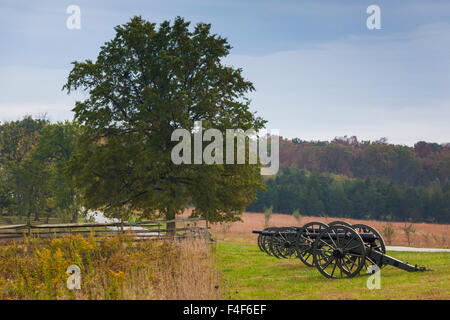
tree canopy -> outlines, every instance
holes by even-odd
[[[193,132],[195,121],[201,121],[204,129],[215,128],[223,132],[227,129],[253,129],[257,131],[264,127],[265,121],[251,112],[246,94],[254,90],[253,84],[243,78],[241,70],[223,64],[222,59],[228,55],[231,48],[226,39],[211,33],[211,24],[200,23],[192,28],[183,18],[177,17],[172,23],[165,21],[158,26],[139,17],[133,17],[129,22],[115,28],[115,37],[103,45],[95,61],[74,62],[64,89],[68,91],[80,89],[88,93],[90,97],[83,101],[77,101],[74,109],[76,121],[82,126],[82,133],[70,162],[68,173],[72,176],[87,208],[102,208],[106,214],[114,215],[120,212],[140,212],[146,216],[151,216],[158,212],[170,219],[187,207],[195,206],[194,215],[208,215],[212,221],[235,220],[250,202],[255,199],[257,190],[261,187],[259,165],[228,165],[224,164],[200,165],[175,165],[171,160],[171,150],[178,143],[170,140],[174,129],[183,128]]]

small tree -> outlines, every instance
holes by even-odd
[[[448,246],[447,245],[447,236],[446,234],[442,234],[441,237],[441,245],[444,247]]]
[[[434,234],[432,234],[432,236],[434,240],[438,245],[443,247],[445,248],[447,244],[447,236],[446,234],[442,234],[440,237]]]
[[[232,224],[229,222],[222,222],[220,223],[221,227],[224,240],[226,236],[229,232],[231,228]]]
[[[415,234],[416,230],[413,224],[413,223],[406,224],[405,222],[405,225],[401,227],[401,228],[405,234],[407,238],[408,246],[410,246],[411,245],[412,235]]]
[[[269,208],[264,210],[265,222],[265,228],[269,227],[269,221],[273,211],[273,207],[272,206]]]
[[[382,230],[382,233],[384,237],[386,240],[387,244],[392,244],[392,240],[394,236],[395,232],[395,230],[392,224],[390,223],[386,223],[388,224],[385,224]]]
[[[301,220],[302,218],[299,210],[297,209],[293,211],[293,215],[294,217],[297,221],[299,225],[301,224]]]
[[[423,236],[425,242],[425,246],[426,245],[428,246],[430,242],[430,233],[426,232],[422,234],[424,235]]]
[[[26,218],[27,223],[31,223],[31,217],[34,213],[35,220],[40,212],[41,208],[38,204],[43,192],[42,184],[46,181],[45,171],[41,162],[36,160],[33,153],[38,143],[39,136],[43,129],[49,122],[45,119],[34,119],[30,116],[25,116],[22,120],[7,122],[3,123],[0,127],[0,158],[1,182],[3,187],[11,197],[8,200],[8,211],[15,212],[16,215]]]

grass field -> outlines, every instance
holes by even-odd
[[[410,273],[388,266],[381,269],[381,290],[369,290],[366,285],[368,275],[363,275],[350,279],[341,279],[333,280],[325,278],[314,268],[307,268],[299,259],[280,260],[262,253],[257,247],[256,242],[252,244],[245,241],[219,241],[214,244],[215,259],[219,270],[222,274],[223,282],[224,299],[446,299],[450,299],[450,253],[432,253],[390,252],[389,254],[396,258],[409,263],[427,266],[434,271]]]

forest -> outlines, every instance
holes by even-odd
[[[388,144],[386,137],[376,141],[358,141],[356,136],[348,137],[336,137],[332,142],[324,141],[304,141],[298,138],[291,140],[280,138],[280,166],[285,167],[289,166],[306,169],[312,171],[342,174],[352,178],[386,178],[397,184],[403,184],[428,187],[438,179],[442,186],[450,176],[450,144],[428,143],[424,141],[417,142],[413,147],[402,145]]]
[[[307,170],[284,166],[276,176],[266,180],[266,191],[258,191],[258,200],[247,207],[247,211],[254,212],[261,212],[268,208],[272,207],[274,212],[292,214],[295,210],[299,210],[300,214],[310,216],[324,216],[361,219],[369,219],[389,221],[435,222],[444,223],[450,223],[450,184],[448,180],[442,187],[439,180],[434,181],[430,187],[401,185],[397,185],[387,179],[372,179],[368,177],[364,179],[354,178],[349,178],[345,176],[325,173],[309,172]]]
[[[258,191],[258,199],[247,208],[248,211],[260,212],[271,207],[276,212],[291,214],[295,209],[306,215],[401,221],[450,223],[450,146],[446,144],[429,143],[422,141],[417,143],[412,147],[388,144],[386,138],[375,142],[365,141],[359,142],[356,137],[341,137],[330,141],[306,141],[296,138],[291,140],[280,138],[280,162],[281,170],[276,176],[265,180],[267,191]]]

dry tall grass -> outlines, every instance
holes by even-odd
[[[46,241],[29,238],[24,244],[13,244],[0,246],[0,299],[220,299],[219,274],[214,268],[210,248],[206,241],[193,239],[176,242],[153,240],[134,242],[124,237],[117,237],[100,241],[92,236],[87,239],[79,235],[74,235]],[[66,285],[69,275],[65,272],[70,265],[78,265],[81,270],[81,290],[69,290]]]

